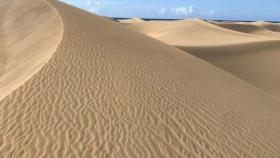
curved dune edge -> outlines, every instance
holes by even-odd
[[[3,17],[2,25],[0,29],[3,34],[3,39],[1,39],[2,48],[0,65],[2,70],[0,78],[0,100],[11,93],[14,90],[23,84],[41,69],[45,65],[57,48],[63,36],[63,25],[62,20],[58,13],[47,1],[27,0],[21,1],[11,0],[2,2],[1,6],[2,8],[0,12]]]
[[[121,25],[58,2],[49,0],[61,15],[64,25],[64,34],[60,45],[47,64],[28,81],[0,102],[0,131],[1,135],[0,157],[123,157],[154,157],[265,157],[278,158],[280,154],[279,102],[272,99],[248,84],[221,70],[193,56],[150,38],[127,29]]]

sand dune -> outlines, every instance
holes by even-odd
[[[272,31],[279,32],[280,32],[280,24],[275,23],[261,22],[255,22],[254,24],[261,26]]]
[[[57,47],[62,37],[63,30],[62,21],[55,9],[44,1],[29,0],[21,1],[11,0],[13,1],[0,1],[0,9],[1,19],[0,23],[1,35],[0,48],[1,46],[0,73],[0,100],[4,98],[8,94],[22,84],[40,69],[48,60]]]
[[[130,18],[132,19],[119,20],[117,21],[124,23],[124,24],[127,23],[133,23],[144,22],[144,20],[140,18]]]
[[[141,32],[168,44],[176,47],[194,55],[219,67],[246,81],[272,95],[273,97],[280,98],[280,89],[278,81],[280,80],[280,73],[275,72],[275,68],[280,66],[278,61],[280,48],[280,33],[271,29],[267,29],[266,26],[277,28],[279,24],[275,24],[262,22],[247,23],[243,22],[221,22],[209,21],[209,23],[197,19],[193,20],[186,20],[171,22],[160,22],[154,21],[149,23],[147,22],[139,24],[135,23],[125,24],[134,30]],[[157,35],[153,35],[153,31],[157,31]],[[160,27],[161,25],[166,27],[168,29],[162,29],[165,27]],[[163,25],[163,23],[167,23],[170,25]],[[216,31],[214,32],[213,27]]]
[[[274,25],[272,24],[266,25],[257,23],[253,23],[239,22],[230,23],[218,22],[220,23],[215,22],[213,23],[219,26],[224,28],[241,32],[252,34],[262,35],[266,36],[273,37],[275,36],[279,38],[280,37],[280,33],[276,32],[272,29],[270,29],[268,28]]]
[[[280,83],[279,85],[280,77],[280,73],[278,73],[276,69],[280,67],[280,63],[278,59],[280,58],[280,41],[269,41],[265,42],[259,42],[247,44],[241,44],[224,46],[208,47],[177,47],[188,52],[217,66],[222,68],[227,71],[233,74],[250,83],[255,86],[264,90],[276,98],[280,99]]]
[[[45,60],[50,59],[36,73],[19,87],[0,101],[0,157],[87,157],[131,157],[135,158],[140,157],[152,158],[161,157],[257,157],[261,158],[265,157],[276,158],[280,157],[280,130],[279,123],[280,103],[262,91],[242,80],[192,55],[127,28],[120,24],[53,0],[46,1],[42,0],[33,1],[29,0],[21,7],[33,6],[38,3],[43,5],[47,8],[55,8],[59,14],[51,11],[41,12],[31,9],[22,14],[45,15],[49,13],[56,13],[47,19],[62,19],[63,25],[63,35],[61,41],[50,32],[49,40],[54,42],[53,48],[58,47],[53,54],[50,50]],[[240,33],[229,32],[235,36],[239,35],[254,39],[255,35],[250,36]],[[39,23],[50,22],[44,18],[30,21]],[[26,50],[36,49],[46,51],[39,44]],[[56,25],[58,35],[62,33],[60,25]],[[20,0],[12,0],[8,2],[16,2],[22,4]],[[41,39],[39,43],[50,44]],[[36,30],[37,24],[29,27]],[[35,36],[30,42],[36,41]],[[0,31],[7,31],[4,27]],[[19,37],[23,32],[18,32]],[[59,20],[54,22],[60,24]],[[36,63],[32,66],[37,67]]]
[[[129,28],[148,35],[161,41],[167,43],[171,45],[182,46],[208,46],[225,45],[241,43],[248,43],[266,40],[271,40],[271,38],[254,34],[250,34],[228,29],[223,28],[207,22],[197,19],[190,19],[192,20],[168,21],[151,21],[139,23],[131,22],[132,23],[126,22],[125,25],[129,27]]]

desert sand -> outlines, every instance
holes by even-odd
[[[276,99],[280,99],[280,74],[276,70],[280,65],[279,59],[280,55],[280,24],[276,24],[264,22],[253,22],[249,23],[241,22],[225,22],[205,21],[197,19],[189,19],[191,20],[171,21],[148,21],[140,23],[136,23],[131,20],[123,24],[129,28],[147,35],[192,54],[227,71],[240,78],[248,82],[254,86],[263,90]]]
[[[1,70],[0,87],[0,157],[6,158],[14,157],[18,158],[43,157],[57,158],[68,157],[95,157],[144,158],[168,157],[172,158],[201,157],[224,157],[275,158],[280,157],[280,102],[274,94],[278,92],[277,87],[274,93],[263,88],[259,81],[254,84],[240,75],[244,73],[233,64],[244,63],[244,71],[253,72],[262,77],[260,70],[252,71],[262,66],[246,62],[252,53],[253,62],[261,57],[276,61],[278,46],[275,37],[239,32],[195,19],[190,21],[177,21],[180,29],[172,31],[173,24],[162,27],[158,22],[150,22],[166,33],[154,32],[157,28],[148,27],[142,29],[149,31],[149,35],[155,35],[165,40],[155,39],[131,28],[129,22],[124,25],[54,0],[1,0],[0,5],[1,20],[0,25]],[[246,52],[245,58],[240,59],[243,54],[239,53],[235,56],[234,52],[226,52],[234,57],[228,60],[232,72],[219,63],[218,57],[226,58],[222,52],[227,47]],[[262,69],[269,70],[266,79],[267,84],[276,84],[273,72],[277,75],[276,66],[264,65]],[[254,55],[254,49],[248,48],[250,44],[262,47],[256,50],[258,55]],[[169,34],[173,39],[174,43],[168,44]],[[186,31],[197,25],[190,35]],[[183,35],[176,41],[175,35]],[[202,30],[200,38],[195,36]],[[147,22],[136,20],[140,24]],[[263,24],[268,28],[272,27],[268,24]],[[184,51],[174,47],[183,47]],[[210,50],[205,56],[208,46]],[[267,50],[269,55],[264,55]],[[273,29],[279,27],[273,25]]]

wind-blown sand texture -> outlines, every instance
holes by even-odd
[[[261,90],[225,71],[185,52],[144,35],[131,30],[120,24],[53,0],[13,0],[5,1],[0,1],[1,11],[10,12],[1,23],[1,48],[5,48],[1,55],[1,64],[5,67],[2,71],[1,84],[5,74],[23,75],[21,82],[12,79],[21,80],[17,77],[6,81],[16,83],[14,87],[8,87],[12,92],[6,91],[5,97],[0,102],[0,157],[34,157],[38,158],[43,157],[59,158],[66,157],[116,157],[123,158],[130,157],[134,158],[141,157],[149,158],[164,157],[180,158],[193,157],[238,157],[261,158],[265,157],[276,158],[280,157],[280,106],[280,102]],[[238,36],[245,41],[258,41],[258,36],[228,31],[233,37]],[[15,25],[11,34],[6,34],[10,27],[4,27],[8,24]],[[21,22],[12,19],[16,16],[29,19]],[[211,34],[219,33],[218,26],[214,26]],[[18,61],[17,65],[6,68],[8,64]],[[226,30],[221,28],[221,34]],[[21,13],[22,8],[27,11]],[[222,34],[217,36],[225,38]],[[22,30],[16,33],[16,29]],[[24,58],[30,56],[28,60]]]

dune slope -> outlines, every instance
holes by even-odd
[[[1,52],[0,57],[0,100],[21,85],[40,69],[48,60],[57,47],[62,37],[63,31],[62,21],[54,8],[44,1],[29,0],[21,1],[10,0],[12,1],[0,1],[0,14],[1,18],[0,25],[1,38],[0,43]]]
[[[261,22],[256,22],[253,24],[260,26],[261,26],[272,31],[276,32],[280,32],[280,24],[279,23],[275,23]]]
[[[270,29],[261,24],[257,23],[253,23],[237,22],[230,23],[216,22],[211,22],[216,25],[224,28],[241,32],[246,33],[260,35],[274,37],[280,37],[280,33],[277,32],[272,29]],[[271,25],[266,25],[268,26],[272,26],[277,24],[269,24]]]
[[[274,97],[280,99],[280,86],[279,82],[280,78],[280,73],[276,70],[280,65],[278,60],[280,57],[279,50],[280,52],[280,41],[266,41],[262,42],[259,42],[247,44],[230,45],[226,46],[208,47],[177,47],[186,51],[219,67],[220,67],[244,80],[261,89],[268,93]]]
[[[280,156],[280,132],[279,121],[280,103],[252,86],[226,72],[182,51],[130,30],[119,24],[58,2],[49,0],[52,5],[57,9],[63,19],[64,33],[61,42],[56,51],[40,71],[0,102],[0,157],[123,157],[154,157],[267,157],[276,158]]]
[[[274,24],[257,22],[253,23],[235,22],[215,22],[213,21],[208,23],[201,20],[195,20],[185,20],[168,22],[160,22],[156,21],[139,23],[132,22],[125,25],[135,30],[150,36],[154,38],[192,54],[225,70],[263,90],[276,98],[280,99],[280,89],[279,84],[280,74],[274,69],[280,66],[278,63],[280,47],[280,33],[264,27],[264,25],[277,27],[279,24]],[[157,31],[157,35],[152,33]]]

